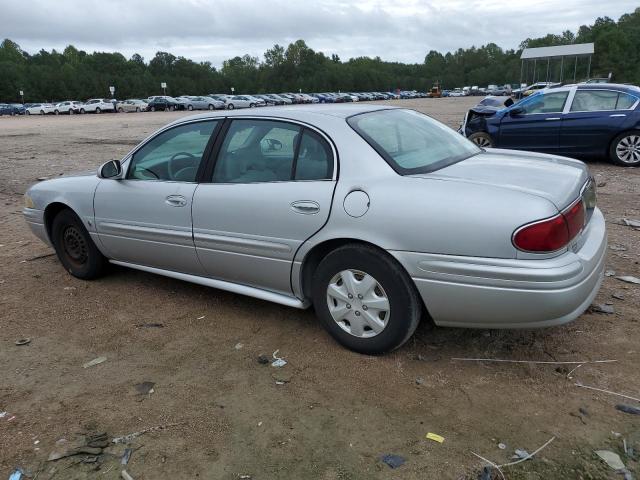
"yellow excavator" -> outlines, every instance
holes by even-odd
[[[442,90],[441,90],[439,82],[436,82],[432,87],[430,91],[427,95],[428,98],[441,98],[442,96]]]

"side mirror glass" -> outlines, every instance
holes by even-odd
[[[98,170],[98,177],[101,178],[107,179],[120,177],[122,173],[122,166],[120,160],[112,160],[103,164]]]

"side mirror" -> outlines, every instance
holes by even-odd
[[[107,179],[120,177],[122,173],[122,166],[120,160],[112,160],[105,163],[99,167],[97,176],[100,178]]]
[[[523,114],[525,112],[524,108],[520,107],[515,107],[509,111],[509,113],[511,116],[515,116]]]

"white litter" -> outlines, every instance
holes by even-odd
[[[279,350],[275,350],[272,355],[274,359],[274,361],[270,364],[274,367],[279,368],[285,366],[287,363],[287,361],[277,356]]]

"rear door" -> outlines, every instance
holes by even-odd
[[[125,179],[102,179],[96,190],[94,200],[95,222],[99,238],[109,258],[124,262],[185,273],[200,275],[204,273],[197,258],[193,242],[191,211],[193,195],[205,158],[209,155],[217,127],[222,120],[203,120],[181,124],[167,129],[152,138],[134,153],[128,162]]]
[[[257,287],[280,293],[291,294],[290,274],[295,253],[302,243],[323,227],[328,218],[336,179],[336,157],[334,148],[325,136],[314,130],[292,122],[250,118],[227,120],[228,130],[224,138],[219,138],[217,158],[195,193],[193,203],[193,231],[197,254],[208,275],[218,279]]]
[[[550,90],[534,96],[517,105],[524,110],[520,113],[506,113],[501,120],[498,144],[500,148],[528,150],[549,153],[557,152],[559,148],[560,130],[562,122],[564,106],[570,90],[556,91]]]
[[[560,141],[561,152],[568,155],[589,155],[606,156],[611,141],[621,130],[630,113],[629,109],[638,99],[624,92],[606,89],[578,89],[568,110],[563,119]]]

